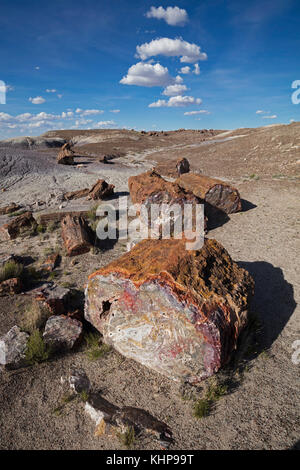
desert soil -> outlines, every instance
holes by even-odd
[[[116,196],[111,202],[116,203],[118,195],[128,195],[127,178],[155,166],[165,177],[174,177],[175,162],[180,157],[188,157],[192,170],[228,181],[237,187],[243,199],[243,212],[232,214],[224,224],[208,232],[208,236],[221,242],[233,258],[249,271],[255,279],[256,287],[251,309],[260,319],[263,326],[251,356],[242,356],[243,345],[235,358],[236,369],[232,365],[219,375],[228,382],[228,391],[217,403],[209,416],[197,420],[193,415],[193,399],[183,399],[183,386],[113,352],[95,361],[87,359],[84,345],[72,352],[36,366],[0,372],[0,449],[123,449],[118,438],[94,437],[94,424],[84,412],[84,404],[76,401],[66,404],[59,416],[55,411],[68,389],[60,380],[66,378],[72,365],[84,368],[94,387],[107,399],[117,405],[141,407],[168,424],[172,430],[175,442],[170,449],[282,449],[299,448],[299,365],[292,362],[293,342],[300,339],[299,278],[299,205],[300,122],[287,126],[271,126],[263,128],[213,132],[179,131],[149,136],[132,131],[60,131],[47,134],[71,140],[75,143],[77,165],[70,167],[56,164],[57,149],[28,149],[0,146],[0,196],[0,207],[13,201],[33,210],[35,217],[44,212],[87,208],[94,204],[83,200],[63,202],[61,197],[64,192],[89,187],[100,177],[115,185]],[[89,274],[126,251],[126,242],[119,242],[76,258],[76,264],[72,265],[72,259],[63,255],[61,265],[57,268],[55,282],[82,289]],[[30,255],[34,266],[39,267],[50,248],[61,247],[60,229],[50,232],[0,243],[0,254]],[[26,306],[31,302],[27,293],[8,297],[0,297],[0,336],[22,320]],[[135,449],[160,449],[160,445],[151,437],[142,436],[135,443]],[[116,155],[109,165],[99,162],[100,157],[107,153]],[[201,390],[185,390],[185,398],[197,397]],[[1,216],[0,224],[5,223],[8,217]]]

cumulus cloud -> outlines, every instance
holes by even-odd
[[[116,122],[112,120],[107,120],[109,121],[100,121],[94,125],[97,127],[106,127],[115,126],[116,124]]]
[[[183,96],[180,95],[176,96],[170,97],[168,101],[164,100],[159,100],[148,105],[150,108],[165,107],[182,107],[191,105],[196,104],[200,105],[203,101],[199,98],[195,98],[191,96]]]
[[[167,67],[164,67],[158,63],[153,65],[149,63],[139,62],[136,64],[131,66],[128,71],[126,76],[123,77],[120,81],[121,84],[143,86],[147,87],[160,86],[164,87],[175,81],[170,75]]]
[[[46,89],[45,91],[48,93],[56,93],[57,90],[55,89]]]
[[[191,70],[190,66],[185,66],[181,68],[179,72],[179,73],[184,74],[188,74],[192,71]]]
[[[38,96],[34,98],[30,97],[29,100],[32,104],[41,104],[45,103],[46,100],[42,97],[40,96]]]
[[[207,54],[202,52],[200,46],[185,41],[181,38],[176,39],[164,38],[160,38],[136,47],[136,57],[146,60],[151,57],[159,55],[163,55],[169,57],[174,57],[179,56],[181,62],[192,63],[207,59]]]
[[[166,87],[162,94],[166,96],[173,96],[182,95],[187,89],[186,85],[174,84],[175,85],[170,85]]]
[[[276,119],[277,117],[277,115],[276,114],[272,115],[262,116],[263,119]]]
[[[200,68],[198,63],[197,62],[194,66],[194,71],[192,72],[196,75],[199,75],[200,73]]]
[[[147,17],[150,18],[162,19],[166,21],[166,23],[172,26],[183,26],[187,23],[188,19],[187,11],[176,6],[174,7],[167,7],[165,10],[162,6],[158,7],[152,6],[146,14]]]

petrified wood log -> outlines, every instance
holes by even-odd
[[[62,236],[67,252],[68,256],[73,256],[85,253],[91,250],[91,235],[89,227],[86,221],[83,217],[71,216],[67,215],[61,222],[62,232]]]
[[[105,342],[111,345],[121,353],[175,380],[183,380],[196,383],[218,371],[229,359],[232,352],[236,347],[239,334],[247,321],[249,299],[254,289],[254,282],[250,275],[233,261],[225,249],[216,240],[206,239],[201,251],[186,251],[185,240],[148,240],[138,243],[131,251],[89,276],[85,294],[85,318],[95,326],[103,335]]]
[[[179,178],[181,174],[183,174],[188,173],[190,170],[190,166],[189,162],[186,158],[182,158],[177,161],[176,166],[177,171]]]
[[[105,180],[101,179],[99,179],[91,189],[89,192],[88,197],[90,199],[96,200],[100,199],[104,199],[110,196],[114,193],[114,185],[110,184],[108,184]]]
[[[88,196],[89,192],[90,192],[89,188],[85,188],[83,189],[70,192],[64,194],[63,197],[66,200],[70,200],[82,198]]]
[[[202,175],[189,173],[180,176],[176,181],[180,187],[193,192],[195,195],[203,200],[208,204],[228,214],[240,211],[242,208],[240,196],[238,190],[234,188],[227,183],[223,181]]]
[[[12,203],[8,205],[0,208],[0,215],[4,215],[9,214],[18,210],[22,207],[21,206],[15,203]]]
[[[32,217],[32,212],[28,211],[14,218],[9,222],[0,227],[0,239],[4,240],[8,240],[15,239],[20,233],[29,229],[34,229],[37,225],[36,220]]]
[[[88,211],[63,211],[59,212],[56,212],[39,214],[38,219],[39,217],[39,224],[43,225],[44,226],[48,225],[50,223],[56,223],[61,222],[64,217],[68,216],[75,217],[75,216],[79,217],[83,217],[87,215]]]
[[[134,204],[143,205],[146,209],[146,214],[141,214],[142,223],[148,222],[149,229],[151,221],[151,228],[157,231],[161,230],[160,226],[170,222],[169,206],[178,205],[182,208],[187,204],[195,205],[203,202],[191,192],[181,188],[178,184],[166,181],[154,169],[136,176],[133,176],[128,179],[128,183],[131,199]],[[151,207],[155,204],[160,206],[160,214],[155,218],[152,213],[150,222]],[[204,230],[206,227],[206,219],[204,222]],[[175,224],[176,217],[172,219]]]

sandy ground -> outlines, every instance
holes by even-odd
[[[184,156],[189,156],[194,169],[235,182],[244,200],[244,212],[231,215],[227,223],[209,232],[209,236],[221,242],[233,257],[254,276],[256,287],[251,309],[259,316],[263,325],[256,351],[233,373],[231,368],[222,373],[229,383],[228,393],[219,400],[214,410],[208,417],[198,420],[193,417],[193,400],[182,399],[182,386],[113,352],[92,363],[86,356],[83,345],[76,351],[37,366],[13,371],[2,371],[0,377],[0,448],[5,449],[122,449],[118,438],[94,437],[94,424],[84,412],[84,404],[74,401],[64,406],[62,414],[58,416],[54,411],[67,389],[60,379],[67,376],[71,365],[84,367],[95,389],[100,391],[105,398],[118,405],[136,406],[145,409],[168,424],[172,429],[175,441],[171,449],[278,449],[299,448],[299,365],[292,363],[293,342],[300,339],[300,316],[299,261],[299,176],[296,165],[297,155],[293,146],[299,134],[299,124],[294,136],[288,135],[286,145],[290,145],[290,152],[277,153],[272,163],[269,158],[263,159],[267,148],[260,148],[260,158],[253,157],[249,165],[244,164],[250,149],[259,139],[253,130],[238,130],[235,134],[253,134],[252,143],[248,135],[244,148],[240,143],[243,137],[193,148],[184,148]],[[1,188],[7,188],[1,195],[1,206],[13,201],[34,207],[36,201],[47,202],[46,206],[56,210],[63,192],[89,186],[99,178],[103,177],[115,185],[118,195],[127,193],[127,176],[145,171],[156,161],[171,170],[174,161],[183,150],[173,146],[192,146],[192,136],[187,136],[187,142],[172,141],[159,152],[155,149],[133,149],[109,166],[95,162],[92,156],[80,158],[78,162],[86,162],[83,167],[64,167],[55,165],[55,151],[18,151],[1,148],[0,155]],[[125,251],[125,243],[118,242],[109,249],[77,257],[78,264],[72,267],[70,259],[64,257],[58,271],[57,283],[67,283],[81,289],[88,275]],[[0,244],[0,253],[12,253],[32,256],[37,266],[44,259],[46,249],[61,243],[59,229],[54,232]],[[28,295],[18,295],[10,298],[0,297],[0,334],[4,334],[10,327],[19,322],[30,299]],[[159,444],[149,437],[141,436],[136,443],[136,449],[160,449]],[[231,146],[230,165],[226,164],[222,145]],[[280,140],[286,133],[281,130]]]

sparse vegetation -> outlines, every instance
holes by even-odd
[[[39,224],[38,226],[37,224],[36,231],[39,235],[40,234],[44,233],[46,229],[45,228],[43,225]]]
[[[98,207],[97,205],[96,205],[92,207],[88,212],[86,216],[89,221],[91,222],[96,221],[97,217],[96,214]]]
[[[86,390],[82,390],[84,391],[80,392],[79,396],[82,402],[87,402],[89,398],[89,392]]]
[[[86,353],[87,357],[91,360],[96,360],[104,356],[109,352],[111,351],[111,347],[108,345],[104,344],[100,344],[100,336],[96,333],[88,333],[85,338],[87,347]]]
[[[58,227],[58,226],[57,222],[55,222],[53,221],[49,223],[47,227],[47,232],[50,232],[51,233],[55,231]]]
[[[13,278],[18,278],[22,276],[24,268],[23,265],[12,260],[4,264],[0,271],[0,282]]]
[[[128,426],[124,432],[119,432],[118,431],[117,436],[122,444],[128,449],[133,449],[136,442],[136,440],[135,431],[133,426]]]
[[[198,420],[209,415],[212,409],[218,400],[227,393],[228,387],[224,384],[220,384],[216,381],[209,382],[209,384],[202,398],[198,399],[194,405],[194,415]]]
[[[20,211],[15,211],[8,214],[9,217],[16,217],[21,215],[27,211],[25,210],[18,210]]]
[[[27,348],[25,353],[25,357],[26,361],[29,365],[33,365],[39,363],[44,362],[48,360],[50,356],[50,348],[44,343],[41,332],[37,329],[35,329],[30,336],[27,344]]]
[[[25,310],[23,318],[20,325],[22,329],[31,334],[35,331],[43,327],[50,315],[49,310],[38,301],[33,301]]]

